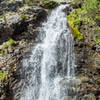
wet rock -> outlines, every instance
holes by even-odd
[[[82,82],[89,82],[90,79],[87,77],[84,76],[79,78],[81,81]]]
[[[86,95],[83,97],[83,100],[96,100],[96,98],[94,94],[91,93]]]
[[[44,21],[46,18],[48,14],[45,10],[41,9],[37,9],[37,13],[36,18],[37,21]]]

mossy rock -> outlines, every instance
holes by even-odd
[[[48,9],[52,9],[58,6],[59,4],[59,3],[55,1],[45,0],[43,1],[45,2],[41,2],[40,5],[42,7]]]

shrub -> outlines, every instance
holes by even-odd
[[[15,42],[11,37],[8,42],[10,46],[12,46],[16,43]]]

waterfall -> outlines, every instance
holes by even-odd
[[[21,96],[19,100],[72,100],[70,99],[69,99],[69,95],[72,95],[72,88],[74,83],[73,81],[75,78],[75,74],[74,70],[76,65],[75,64],[74,44],[73,37],[67,25],[67,21],[65,12],[63,10],[69,5],[62,5],[58,7],[51,12],[50,16],[48,16],[47,20],[48,21],[43,23],[41,28],[40,29],[40,37],[42,41],[42,42],[37,44],[32,50],[32,54],[31,54],[30,58],[23,59],[23,66],[22,73],[24,73],[24,77],[26,78],[21,80],[23,84],[21,90]]]

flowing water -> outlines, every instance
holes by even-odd
[[[68,27],[67,26],[67,21],[65,12],[63,10],[69,5],[62,5],[58,7],[51,12],[50,16],[48,16],[47,20],[48,21],[43,23],[41,28],[40,29],[40,37],[42,41],[42,42],[37,44],[32,50],[32,53],[30,57],[23,60],[23,70],[25,79],[22,80],[23,84],[22,88],[21,89],[21,96],[19,100],[73,100],[70,98],[74,98],[74,100],[76,100],[75,97],[75,93],[73,89],[71,89],[75,87],[74,81],[75,79],[75,71],[74,73],[75,67],[75,63],[74,44],[73,37]]]

